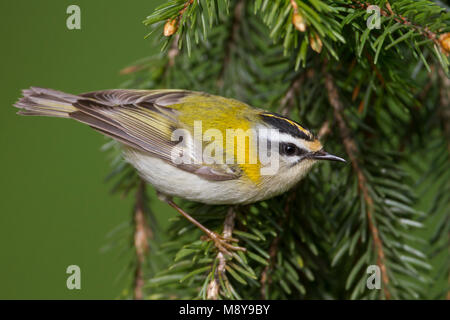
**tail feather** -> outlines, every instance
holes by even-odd
[[[63,92],[44,88],[32,87],[29,89],[22,90],[23,96],[14,106],[21,109],[17,114],[24,115],[62,117],[67,118],[71,112],[78,110],[73,105],[79,98],[78,96],[69,94]]]
[[[23,96],[13,105],[20,109],[16,114],[31,116],[44,116],[70,118],[86,124],[98,131],[131,147],[145,151],[152,149],[147,144],[125,131],[121,124],[115,120],[105,115],[95,111],[96,108],[110,108],[112,104],[109,100],[100,101],[86,96],[102,92],[94,92],[78,96],[51,89],[34,87],[22,91]]]

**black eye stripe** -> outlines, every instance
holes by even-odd
[[[279,146],[279,151],[280,155],[293,156],[298,156],[306,154],[308,151],[302,148],[300,148],[294,144],[292,143],[280,143]]]

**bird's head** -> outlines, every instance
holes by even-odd
[[[324,150],[322,145],[318,139],[307,129],[303,127],[298,123],[280,115],[272,113],[264,112],[259,115],[262,121],[263,126],[267,128],[276,130],[277,135],[268,134],[266,139],[278,146],[277,151],[278,163],[279,163],[276,175],[290,184],[298,181],[309,171],[313,164],[320,160],[325,160],[347,162],[343,159],[329,153]]]

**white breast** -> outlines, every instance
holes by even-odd
[[[137,169],[142,178],[151,184],[160,192],[168,195],[208,204],[247,204],[266,199],[282,193],[290,188],[299,181],[310,168],[314,162],[312,161],[306,161],[297,167],[298,172],[293,172],[279,173],[273,176],[264,176],[258,185],[246,179],[238,179],[219,181],[215,181],[207,180],[194,174],[178,168],[170,164],[165,161],[134,149],[126,148],[124,152],[125,159]]]
[[[165,161],[136,150],[129,149],[124,152],[126,160],[136,168],[144,180],[150,183],[159,191],[167,195],[180,197],[189,200],[210,204],[236,204],[246,202],[250,199],[255,197],[257,193],[255,189],[252,190],[249,186],[245,185],[238,180],[212,181],[202,178],[194,174],[180,169],[170,164]]]

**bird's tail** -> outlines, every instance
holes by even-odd
[[[32,88],[23,90],[23,96],[14,106],[22,110],[17,113],[23,115],[43,116],[62,117],[67,118],[71,112],[78,110],[73,105],[79,98],[78,96],[50,89],[35,87],[30,87]]]

